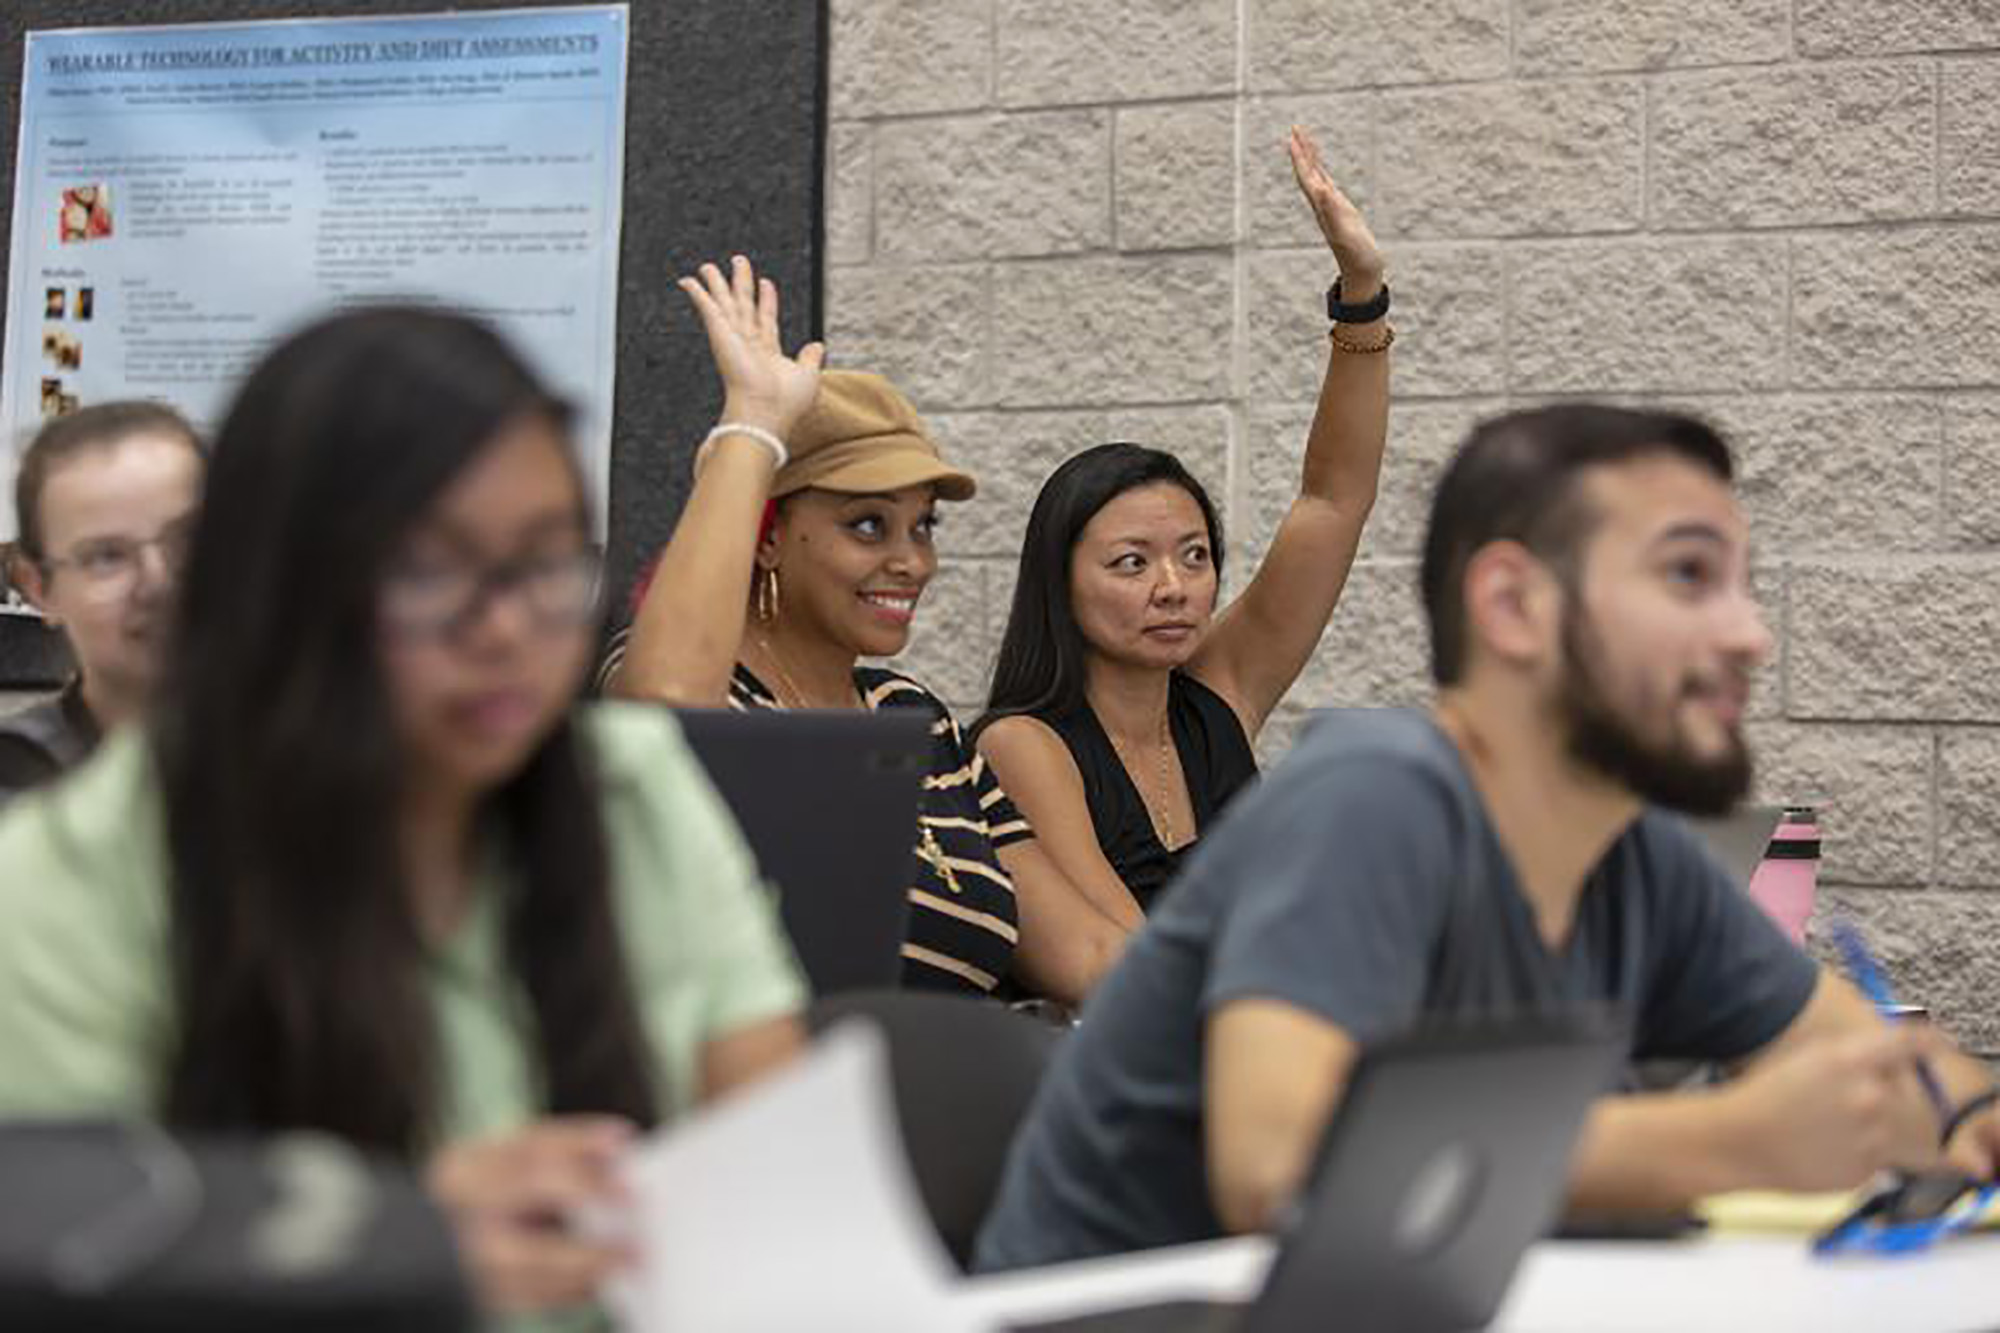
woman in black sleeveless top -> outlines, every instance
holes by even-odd
[[[1070,885],[1094,910],[1091,927],[1121,943],[1230,796],[1256,773],[1251,741],[1313,653],[1341,592],[1375,496],[1387,427],[1389,331],[1381,255],[1362,217],[1327,176],[1311,140],[1295,128],[1289,145],[1297,180],[1339,265],[1339,280],[1329,298],[1332,346],[1305,451],[1300,488],[1255,576],[1234,603],[1217,613],[1223,538],[1217,512],[1199,483],[1169,453],[1125,443],[1101,445],[1068,460],[1046,482],[1029,519],[1013,604],[976,741]]]
[[[1141,910],[1150,911],[1155,896],[1177,872],[1192,841],[1164,842],[1147,800],[1091,707],[1086,706],[1038,717],[1061,739],[1077,769],[1098,847]],[[1170,744],[1184,775],[1195,831],[1206,828],[1226,802],[1257,775],[1256,761],[1240,720],[1223,697],[1186,672],[1174,671],[1169,675],[1167,717]]]

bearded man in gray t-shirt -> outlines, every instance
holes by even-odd
[[[1723,1189],[1846,1189],[1883,1167],[1950,1164],[1988,1179],[2000,1168],[2000,1116],[1969,1115],[1940,1152],[1940,1113],[1919,1084],[1918,1058],[1929,1059],[1954,1106],[1989,1088],[1985,1071],[1932,1035],[1889,1028],[1849,984],[1820,970],[1773,926],[1670,811],[1721,814],[1748,791],[1751,768],[1741,729],[1751,678],[1771,644],[1750,589],[1748,539],[1726,445],[1704,424],[1676,415],[1572,404],[1502,417],[1477,427],[1445,473],[1434,500],[1421,574],[1438,696],[1429,711],[1335,714],[1321,721],[1259,788],[1240,797],[1094,997],[1046,1081],[1016,1145],[977,1256],[981,1269],[1019,1268],[1266,1228],[1294,1195],[1359,1048],[1426,1019],[1558,1011],[1608,1004],[1625,1017],[1632,1056],[1741,1062],[1743,1076],[1715,1089],[1604,1097],[1588,1119],[1573,1165],[1571,1204],[1595,1212],[1665,1210]]]

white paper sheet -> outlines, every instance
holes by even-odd
[[[954,1302],[957,1271],[937,1238],[912,1181],[893,1107],[884,1038],[863,1020],[849,1020],[822,1037],[796,1066],[651,1139],[635,1152],[630,1175],[639,1269],[613,1297],[627,1333],[843,1333],[985,1333],[989,1326]]]

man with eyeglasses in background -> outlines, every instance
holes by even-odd
[[[183,550],[199,498],[205,465],[202,444],[192,427],[173,409],[153,402],[123,401],[91,406],[47,423],[24,452],[15,478],[16,538],[12,577],[19,591],[67,640],[78,671],[61,693],[0,718],[0,803],[61,773],[91,753],[102,733],[141,714],[151,691]]]

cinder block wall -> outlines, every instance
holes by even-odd
[[[1308,124],[1384,239],[1397,303],[1396,404],[1382,498],[1344,605],[1266,743],[1267,754],[1314,705],[1408,703],[1425,697],[1413,571],[1428,484],[1470,422],[1507,406],[1584,393],[1675,402],[1711,415],[1737,442],[1759,547],[1759,583],[1782,648],[1762,684],[1754,727],[1766,797],[1821,805],[1828,897],[1873,932],[1903,986],[1981,1050],[2000,1051],[2000,347],[2000,5],[1965,0],[833,0],[828,316],[835,359],[884,370],[914,396],[949,449],[981,475],[982,497],[947,514],[942,569],[907,664],[964,711],[976,706],[1007,606],[1020,530],[1041,477],[1067,452],[1114,437],[1177,449],[1226,502],[1238,573],[1253,564],[1288,499],[1324,351],[1321,293],[1333,270],[1289,179],[1280,138],[1288,122]]]

